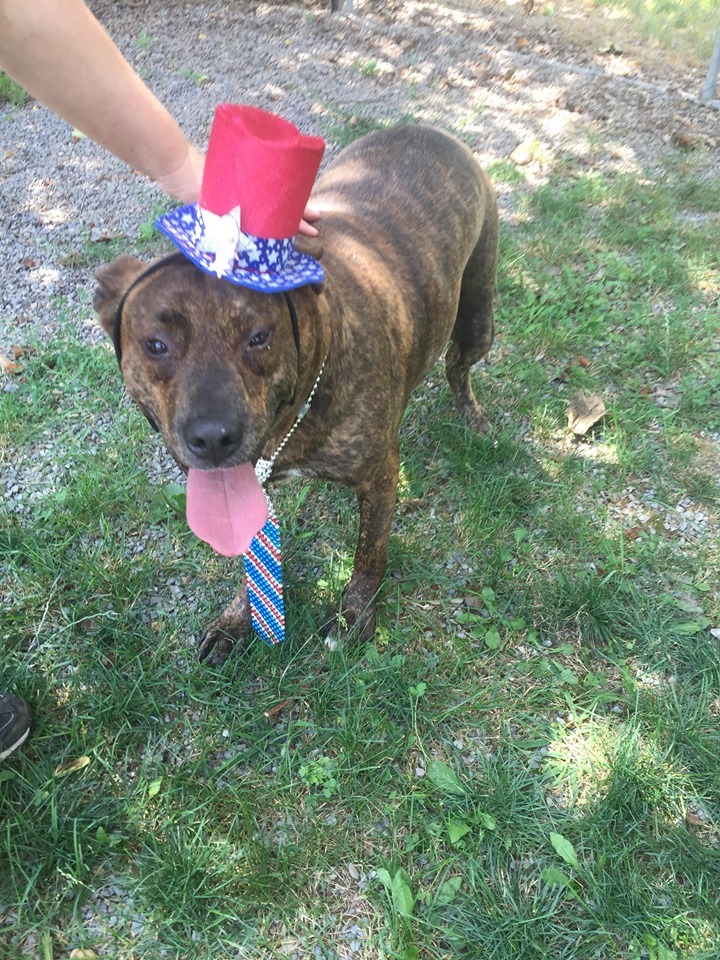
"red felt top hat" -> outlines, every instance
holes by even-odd
[[[292,123],[255,107],[221,104],[216,110],[208,144],[199,203],[176,209],[158,218],[155,224],[200,268],[237,284],[267,291],[285,290],[322,280],[323,272],[317,260],[295,251],[293,241],[320,165],[325,145],[321,137],[304,136]]]

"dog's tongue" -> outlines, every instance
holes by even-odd
[[[187,519],[190,529],[201,539],[207,542],[219,553],[225,556],[237,556],[247,551],[254,536],[265,524],[268,514],[267,499],[258,481],[252,464],[248,462],[228,469],[205,470],[189,469],[187,484]]]

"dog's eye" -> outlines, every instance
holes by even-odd
[[[167,353],[167,345],[161,340],[155,338],[151,338],[143,341],[143,346],[148,354],[155,357],[163,355]]]
[[[249,338],[248,345],[252,348],[259,348],[267,345],[270,339],[271,333],[269,330],[261,330],[256,332]]]

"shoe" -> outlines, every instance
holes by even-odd
[[[30,708],[26,701],[20,697],[13,694],[0,694],[0,760],[4,759],[25,742],[30,732],[31,724],[31,713]]]

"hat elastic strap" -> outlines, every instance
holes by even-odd
[[[301,352],[299,326],[296,309],[293,301],[288,291],[282,291],[290,314],[297,355],[297,371],[296,386],[290,401],[290,406],[294,405],[296,397],[297,388],[300,378]]]
[[[177,252],[169,255],[153,263],[137,276],[126,290],[119,301],[116,310],[113,323],[112,339],[118,364],[121,366],[122,355],[121,344],[121,331],[122,313],[126,300],[129,295],[138,284],[147,277],[162,267],[172,262],[186,259],[183,253]]]

